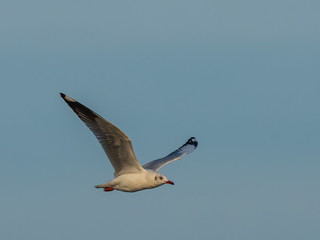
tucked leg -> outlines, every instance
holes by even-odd
[[[105,191],[107,192],[112,191],[115,189],[111,187],[105,187],[104,190]]]

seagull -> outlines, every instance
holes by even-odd
[[[100,143],[115,170],[113,179],[103,184],[95,186],[97,188],[102,188],[107,192],[115,190],[126,192],[134,192],[146,189],[156,188],[164,184],[168,184],[175,185],[172,181],[168,180],[166,176],[162,175],[158,171],[167,164],[177,160],[192,152],[197,148],[198,142],[196,138],[192,137],[182,146],[165,157],[151,161],[142,166],[138,161],[133,150],[132,144],[130,139],[127,135],[114,125],[90,109],[63,93],[60,93],[61,96],[77,115],[93,133]]]

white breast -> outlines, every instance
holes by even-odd
[[[113,187],[116,189],[122,191],[129,192],[133,192],[145,189],[154,188],[164,184],[165,183],[159,183],[154,180],[156,173],[152,171],[144,171],[140,173],[130,174],[125,174],[121,175],[113,180],[112,179]]]

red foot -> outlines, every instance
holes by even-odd
[[[103,189],[105,190],[104,191],[108,192],[109,191],[113,191],[115,189],[111,187],[107,187]]]

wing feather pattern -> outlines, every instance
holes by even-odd
[[[66,95],[62,93],[60,93],[61,96],[65,101],[93,133],[96,137],[100,143],[109,159],[112,165],[115,170],[115,176],[130,173],[136,173],[144,170],[135,156],[130,138],[118,128],[111,123],[80,103]]]
[[[168,155],[166,157],[155,160],[152,161],[144,165],[143,164],[143,168],[148,169],[155,171],[159,171],[160,169],[169,163],[178,160],[188,154],[192,152],[197,148],[198,144],[197,138],[191,137],[186,143],[179,148]]]

